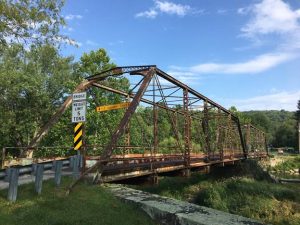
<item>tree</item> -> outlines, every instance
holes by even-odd
[[[256,111],[246,117],[250,118],[251,123],[266,132],[268,132],[269,131],[271,123],[270,119],[266,115],[263,111]]]
[[[110,58],[107,54],[105,50],[106,49],[101,48],[95,51],[91,51],[88,53],[83,53],[83,54],[80,59],[79,65],[79,72],[80,70],[82,76],[85,77],[93,75],[102,71],[110,69],[115,67],[116,65],[115,64],[110,62]]]
[[[276,132],[274,136],[274,140],[273,140],[272,144],[277,147],[296,147],[296,133],[293,125],[291,125],[286,123],[281,125],[280,125]]]
[[[230,112],[234,115],[238,117],[241,124],[241,125],[251,123],[251,118],[250,118],[242,112],[238,111],[236,107],[235,106],[231,106],[229,109]]]
[[[59,34],[59,28],[65,25],[64,18],[60,14],[65,0],[20,0],[16,1],[12,0],[0,0],[0,44],[5,45],[15,43],[35,44],[48,43],[53,43],[66,42],[72,44],[76,43],[65,36]]]
[[[88,110],[86,128],[87,144],[100,144],[105,145],[110,137],[110,132],[113,132],[120,120],[125,110],[116,110],[105,112],[100,113],[96,111],[96,107],[102,105],[118,103],[126,100],[126,98],[122,96],[109,92],[98,88],[92,87],[87,91],[88,95]],[[110,69],[115,67],[116,65],[110,61],[110,57],[109,57],[104,49],[98,49],[98,50],[83,54],[79,61],[78,72],[83,78],[89,76],[93,75],[102,71]],[[100,82],[102,84],[128,93],[129,88],[129,84],[128,79],[121,76],[117,78],[110,77]]]
[[[56,48],[50,45],[38,46],[32,46],[29,51],[25,50],[21,45],[14,44],[4,50],[0,56],[0,89],[1,93],[0,100],[0,110],[1,114],[0,121],[0,128],[1,136],[6,138],[0,138],[0,146],[27,146],[29,142],[37,131],[49,118],[61,104],[79,80],[73,74],[73,57],[61,57]],[[57,140],[53,142],[53,138],[49,137],[44,140],[45,143],[57,144]],[[55,135],[66,137],[63,129]],[[64,143],[63,139],[59,144]]]

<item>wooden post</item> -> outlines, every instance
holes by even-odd
[[[55,185],[58,187],[59,186],[61,182],[61,178],[62,168],[63,162],[61,161],[56,161],[54,171],[55,169],[55,179],[54,177]]]
[[[36,170],[35,183],[35,191],[39,194],[41,194],[42,189],[43,175],[44,169],[44,165],[42,164],[37,164]]]
[[[18,183],[19,173],[19,169],[15,168],[11,168],[9,178],[9,183],[8,196],[8,200],[14,202],[16,201],[17,195]]]

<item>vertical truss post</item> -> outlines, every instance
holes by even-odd
[[[267,143],[267,138],[265,132],[264,135],[264,140],[265,152],[268,156],[269,154]],[[299,149],[299,151],[300,151],[300,150]]]
[[[248,153],[251,151],[251,128],[250,124],[247,124],[246,126],[245,139],[246,149]]]
[[[127,147],[123,153],[128,154],[129,154],[130,150],[129,148],[130,144],[130,138],[131,140],[130,135],[130,121],[128,121],[128,123],[125,129],[125,146]],[[127,95],[127,99],[128,103],[130,101],[130,97],[128,96]]]
[[[184,155],[185,165],[187,169],[190,167],[190,159],[191,141],[191,118],[189,114],[189,110],[188,108],[189,102],[188,95],[188,91],[189,90],[185,89],[183,91],[183,99],[184,117],[184,132],[185,148]]]
[[[227,138],[226,142],[227,140],[227,150],[229,150],[228,153],[229,151],[229,155],[230,159],[232,157],[231,155],[232,151],[231,153],[232,145],[232,137],[231,122],[231,114],[229,114],[227,120],[227,135],[226,140]]]
[[[156,88],[155,83],[156,79],[156,75],[154,75],[152,79],[152,89],[153,99],[152,99],[154,104],[153,105],[153,147],[151,151],[151,170],[153,174],[152,175],[152,182],[153,184],[157,184],[158,182],[158,178],[157,171],[153,166],[154,157],[156,156],[158,148],[158,108],[156,102]]]
[[[261,131],[260,130],[261,136],[261,148],[260,153],[265,152],[266,151],[265,146],[266,148],[265,141],[265,133]]]
[[[153,104],[153,143],[153,149],[154,155],[156,155],[158,147],[158,109],[157,104]],[[157,102],[156,101],[155,94],[156,96],[155,84],[155,80],[153,77],[153,103]]]
[[[205,146],[207,154],[208,161],[209,160],[211,160],[211,148],[210,143],[209,126],[208,109],[208,105],[206,100],[204,103],[203,118],[202,123],[202,127],[204,135],[205,141]]]
[[[223,155],[222,140],[222,136],[221,131],[222,133],[220,126],[221,128],[221,111],[222,110],[218,109],[217,118],[217,125],[216,138],[216,142],[217,148],[219,152],[219,159],[222,160],[223,160]]]

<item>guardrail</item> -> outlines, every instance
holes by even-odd
[[[44,171],[54,170],[54,182],[56,186],[59,186],[61,182],[62,170],[64,168],[71,168],[73,179],[77,179],[80,175],[80,169],[83,165],[83,160],[81,155],[76,155],[66,159],[60,160],[56,160],[24,166],[17,166],[4,169],[0,170],[0,180],[2,180],[9,183],[8,190],[7,199],[10,201],[15,202],[17,198],[18,187],[19,181],[19,176],[29,174],[33,175],[35,177],[34,182],[34,189],[37,194],[41,194],[44,174]]]

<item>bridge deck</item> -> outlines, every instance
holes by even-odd
[[[135,154],[134,157],[127,155],[121,158],[117,156],[110,159],[105,166],[103,171],[102,178],[102,182],[110,182],[119,180],[123,180],[132,178],[154,174],[158,174],[187,169],[199,169],[211,166],[216,165],[222,166],[234,163],[245,159],[243,154],[225,155],[223,159],[216,155],[209,160],[206,155],[202,154],[192,154],[190,158],[190,162],[189,166],[186,166],[184,157],[181,155],[163,155],[152,157],[154,156],[147,156],[139,155]],[[87,161],[87,166],[90,167],[98,161],[95,157],[89,157]],[[250,158],[262,158],[266,157],[266,154],[255,154],[247,156]]]
[[[187,169],[199,169],[215,165],[216,166],[223,166],[237,162],[245,159],[243,154],[226,155],[222,158],[218,154],[210,156],[210,161],[206,154],[194,154],[196,153],[190,155],[189,166],[186,165],[186,161],[183,154],[159,154],[155,155],[147,154],[136,154],[114,155],[108,160],[100,160],[105,164],[102,176],[101,177],[103,182],[109,182],[128,179],[141,176],[152,175]],[[17,166],[20,170],[20,175],[25,174],[31,174],[33,169],[32,168],[33,161],[26,159],[28,165],[9,165],[12,166]],[[86,170],[99,162],[99,156],[90,156],[86,158]],[[36,162],[34,163],[41,163],[45,164],[44,170],[53,170],[53,163],[54,159],[49,159]],[[70,162],[68,158],[60,158],[57,160],[63,160],[64,171],[69,171]],[[263,158],[267,156],[265,153],[254,153],[252,154],[248,154],[248,158]],[[0,172],[0,179],[4,179],[6,175],[6,170],[2,169]]]

